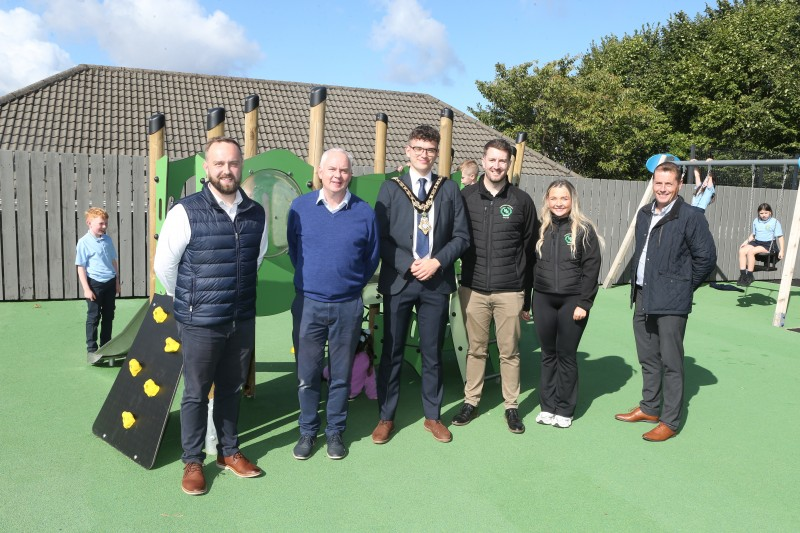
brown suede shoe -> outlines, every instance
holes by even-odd
[[[203,465],[199,463],[188,463],[185,465],[182,483],[182,489],[186,494],[193,495],[201,495],[206,493],[206,484],[203,471]]]
[[[372,434],[372,439],[375,444],[384,444],[390,440],[390,435],[394,428],[393,420],[380,420],[378,424],[374,430]]]
[[[424,426],[425,429],[433,434],[433,436],[437,441],[446,443],[452,441],[452,433],[442,424],[440,420],[425,419]]]
[[[659,423],[656,427],[642,436],[643,439],[652,442],[662,442],[671,438],[675,436],[676,432],[667,426],[663,423]]]
[[[236,452],[233,456],[224,457],[217,455],[216,464],[218,468],[231,470],[236,475],[243,478],[248,478],[260,476],[263,471],[252,463],[240,452]]]
[[[649,415],[645,413],[637,406],[629,412],[615,415],[615,419],[626,422],[638,422],[642,421],[651,423],[655,423],[659,421],[658,416]]]

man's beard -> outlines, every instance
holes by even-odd
[[[232,194],[238,190],[239,182],[231,173],[227,175],[223,175],[216,177],[209,176],[210,181],[217,191],[224,194]],[[222,178],[227,178],[229,177],[233,179],[232,183],[228,184],[228,183],[222,184]]]

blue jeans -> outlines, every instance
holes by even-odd
[[[251,356],[255,342],[255,318],[214,326],[201,327],[177,323],[184,363],[184,391],[181,403],[181,437],[184,463],[197,462],[202,463],[205,458],[204,448],[208,416],[208,397],[212,384],[215,384],[213,419],[218,438],[217,453],[227,457],[239,452],[238,421],[241,392],[247,376]]]
[[[95,296],[95,301],[87,300],[86,337],[87,352],[95,352],[98,348],[98,326],[100,326],[100,346],[109,342],[112,336],[112,329],[115,310],[116,284],[116,278],[103,282],[97,281],[91,278],[87,278],[90,287]]]
[[[321,382],[326,341],[328,345],[328,361],[330,376],[328,388],[326,435],[345,432],[352,363],[361,330],[363,314],[363,303],[361,298],[345,302],[329,303],[315,301],[298,294],[292,303],[293,329],[293,339],[297,364],[298,386],[298,396],[300,408],[299,423],[301,435],[317,436],[320,426],[320,417],[318,412],[321,394]]]

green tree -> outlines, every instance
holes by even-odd
[[[497,64],[495,80],[475,82],[489,105],[469,109],[478,119],[510,135],[520,130],[529,132],[531,146],[585,176],[594,178],[643,179],[643,162],[654,153],[667,150],[687,158],[691,143],[701,147],[724,146],[743,150],[794,153],[800,152],[800,81],[797,75],[800,70],[800,3],[795,0],[718,0],[717,7],[691,18],[682,12],[672,15],[665,25],[646,26],[621,38],[611,35],[592,45],[582,57],[566,57],[540,67],[534,62],[511,67]]]

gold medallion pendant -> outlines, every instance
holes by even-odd
[[[420,219],[418,227],[424,235],[428,234],[431,228],[429,221],[428,214],[427,212],[422,212],[420,215]]]

